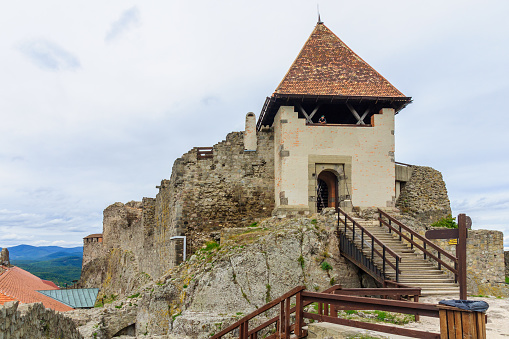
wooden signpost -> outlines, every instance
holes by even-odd
[[[466,273],[467,269],[466,264],[466,250],[467,228],[471,228],[471,218],[463,214],[458,214],[458,229],[433,230],[427,231],[424,236],[428,239],[457,239],[456,250],[456,255],[458,262],[458,282],[460,286],[460,300],[467,300],[467,282]]]

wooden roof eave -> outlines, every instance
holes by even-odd
[[[312,100],[316,102],[322,102],[329,101],[332,103],[336,102],[337,103],[353,101],[353,102],[372,101],[376,103],[380,101],[390,102],[391,106],[395,109],[396,114],[413,101],[411,97],[398,96],[394,97],[378,96],[354,96],[332,95],[320,95],[298,94],[284,94],[274,93],[271,97],[267,97],[264,104],[257,123],[257,130],[259,131],[263,125],[271,125],[276,112],[274,112],[278,103],[287,102],[291,100],[299,100],[303,101]]]

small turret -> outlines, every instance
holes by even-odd
[[[7,248],[3,248],[1,251],[0,256],[0,265],[7,266],[8,266],[9,268],[10,264],[9,252]]]

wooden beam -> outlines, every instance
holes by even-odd
[[[357,120],[357,124],[365,125],[365,124],[362,120],[362,119],[352,105],[348,103],[346,103],[346,105]]]

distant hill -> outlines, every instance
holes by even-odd
[[[79,280],[81,273],[82,257],[76,256],[68,256],[44,261],[26,260],[11,260],[11,264],[19,267],[31,273],[44,280],[49,280],[62,287],[66,284],[71,285],[73,280]]]
[[[65,257],[70,256],[74,256],[83,257],[83,247],[64,248],[57,246],[42,246],[38,247],[29,245],[20,245],[8,248],[9,252],[10,260],[47,260]]]
[[[19,267],[37,276],[42,279],[51,281],[62,287],[66,284],[71,285],[73,280],[80,280],[83,252],[83,247],[66,248],[55,246],[41,246],[39,247],[27,245],[20,245],[8,248],[11,264]]]

